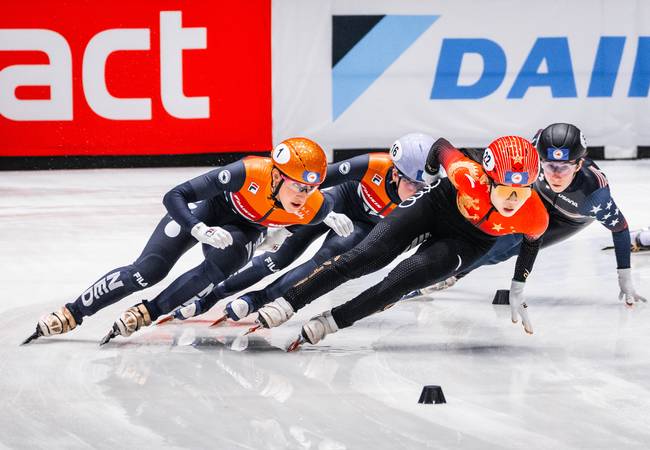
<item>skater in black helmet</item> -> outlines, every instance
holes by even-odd
[[[549,226],[542,238],[541,247],[544,248],[565,240],[594,222],[599,222],[611,232],[615,253],[620,291],[619,297],[629,306],[639,301],[646,302],[645,298],[637,293],[633,285],[630,252],[650,243],[650,233],[643,230],[636,231],[632,240],[626,219],[612,197],[608,180],[602,170],[588,157],[586,142],[583,134],[576,126],[566,123],[555,123],[539,131],[533,140],[541,160],[542,171],[534,186],[544,203],[550,217]],[[449,287],[458,279],[482,265],[499,263],[508,259],[517,254],[522,241],[522,235],[510,235],[499,238],[489,252],[456,277],[450,277],[430,290]]]

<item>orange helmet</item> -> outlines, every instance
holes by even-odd
[[[271,155],[275,167],[287,177],[297,182],[314,186],[319,185],[325,180],[327,168],[327,158],[322,148],[315,142],[309,139],[302,137],[289,138],[284,140],[274,148]]]

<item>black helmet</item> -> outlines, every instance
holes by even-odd
[[[583,134],[577,127],[571,124],[563,123],[555,123],[538,132],[533,140],[533,142],[541,159],[548,161],[573,161],[584,157],[587,153],[586,142]]]

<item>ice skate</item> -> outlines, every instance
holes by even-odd
[[[650,250],[650,226],[645,228],[631,231],[630,233],[631,241],[631,252],[642,252]]]
[[[254,309],[252,299],[247,294],[243,294],[242,296],[228,303],[224,311],[224,314],[211,324],[210,327],[215,327],[229,319],[234,321],[238,321],[246,317],[255,310]]]
[[[282,297],[280,297],[272,302],[271,302],[259,309],[258,314],[258,318],[257,320],[260,325],[266,328],[271,328],[279,326],[288,320],[294,313],[294,308]]]
[[[58,310],[42,317],[37,324],[35,332],[26,339],[21,345],[26,344],[42,336],[51,336],[66,333],[76,328],[77,324],[71,312],[64,306]]]
[[[191,303],[177,308],[169,315],[158,321],[155,325],[161,325],[175,319],[182,320],[186,320],[192,317],[202,314],[205,311],[202,311],[200,301],[195,301]]]
[[[646,227],[642,229],[634,230],[630,231],[631,245],[631,252],[634,253],[645,252],[650,251],[650,227]],[[601,248],[603,251],[607,250],[611,250],[615,249],[615,245],[609,245]]]
[[[121,314],[120,316],[113,325],[112,330],[104,337],[100,343],[100,346],[105,344],[115,337],[119,335],[126,337],[129,336],[139,329],[152,323],[149,313],[143,303],[141,303],[131,307]]]
[[[334,320],[330,311],[326,311],[326,312],[311,319],[302,327],[301,335],[291,344],[287,350],[289,352],[296,350],[301,345],[306,342],[312,344],[317,344],[329,334],[335,333],[338,329],[338,326]]]
[[[449,288],[455,285],[459,278],[452,276],[451,277],[427,287],[420,289],[415,290],[404,296],[402,300],[423,296],[429,295],[437,291],[441,291]]]

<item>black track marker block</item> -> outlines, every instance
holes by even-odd
[[[501,290],[497,290],[495,294],[494,298],[492,302],[493,305],[509,305],[509,290],[503,289]]]
[[[420,397],[417,403],[426,404],[434,404],[446,403],[446,399],[440,386],[434,385],[428,385],[424,386]]]

